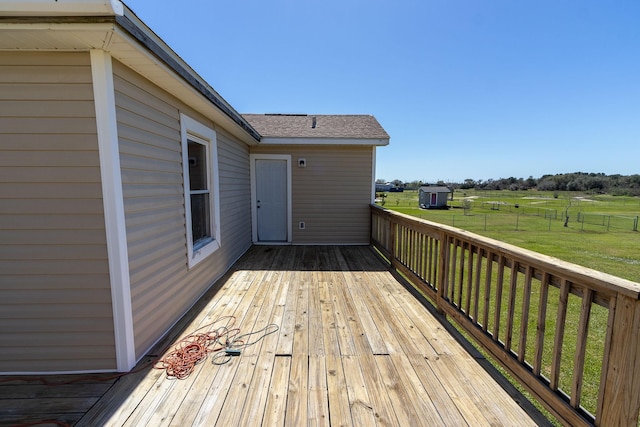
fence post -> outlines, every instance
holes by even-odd
[[[610,316],[610,335],[606,344],[604,358],[607,362],[603,368],[600,393],[596,421],[596,425],[627,426],[637,426],[640,407],[640,347],[640,337],[637,331],[640,327],[640,299],[618,294],[610,310],[614,311]]]

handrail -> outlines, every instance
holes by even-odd
[[[391,267],[404,275],[413,285],[434,302],[436,309],[455,322],[565,425],[604,425],[637,426],[640,407],[640,284],[459,229],[394,212],[372,204],[371,209],[371,244],[389,260]]]

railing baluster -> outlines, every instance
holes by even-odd
[[[518,261],[512,261],[511,270],[510,287],[507,316],[506,334],[505,341],[505,348],[507,351],[511,351],[511,347],[513,332],[513,328],[515,312],[515,306],[517,291],[518,265]]]
[[[445,241],[441,240],[433,240],[433,249],[432,278],[435,283],[440,284],[438,277],[443,276],[446,280],[447,273],[445,265],[440,265],[439,261],[441,258],[446,260],[448,264],[449,252],[445,248]]]
[[[409,250],[411,234],[411,230],[406,226],[403,226],[403,264],[405,265],[409,265],[410,261],[410,255]]]
[[[432,238],[426,235],[424,237],[423,248],[424,252],[423,259],[423,276],[425,281],[435,288],[435,284],[432,279],[430,273],[429,269],[429,265],[431,254],[431,248]]]
[[[413,250],[409,249],[412,255],[412,271],[418,273],[419,277],[422,277],[420,269],[420,263],[419,261],[421,254],[420,236],[418,232],[412,229],[412,236]]]
[[[554,391],[558,389],[561,362],[562,348],[567,310],[569,290],[569,282],[563,278],[561,283],[556,324],[556,330],[554,340],[554,344],[550,380],[550,388]]]
[[[391,217],[389,219],[389,247],[391,262],[392,267],[396,267],[395,266],[397,255],[396,244],[397,236],[396,238],[397,228],[397,224],[393,221]]]
[[[585,289],[583,292],[576,347],[571,397],[571,404],[574,408],[578,408],[580,404],[583,381],[583,374],[588,333],[588,327],[590,316],[593,294],[592,289]]]
[[[479,323],[478,315],[479,307],[480,291],[481,273],[482,269],[483,251],[479,246],[477,246],[476,257],[475,279],[474,290],[475,291],[474,298],[474,303],[473,318],[476,323]]]
[[[455,305],[455,289],[456,275],[457,265],[458,243],[458,239],[454,238],[451,243],[453,251],[451,262],[447,267],[450,271],[450,280],[448,281],[449,291],[449,301]]]
[[[609,367],[609,357],[611,350],[613,330],[615,318],[617,298],[611,297],[609,301],[609,313],[607,323],[606,337],[601,374],[601,384],[606,384],[607,378],[607,374]],[[601,386],[598,395],[598,404],[596,412],[596,416],[595,425],[602,425],[602,421],[603,407],[606,387]]]
[[[459,240],[460,246],[460,251],[459,274],[459,278],[457,300],[457,307],[462,310],[462,300],[464,283],[465,269],[465,265],[466,249],[465,251],[466,243],[463,241]]]
[[[389,244],[390,240],[389,235],[389,220],[386,218],[380,217],[378,221],[378,231],[379,241],[383,246],[387,250],[389,250]]]
[[[426,277],[424,265],[425,264],[424,259],[426,252],[426,237],[423,233],[417,232],[417,237],[418,243],[417,241],[418,248],[417,252],[418,252],[417,260],[419,275],[420,279],[426,280]]]
[[[413,246],[411,249],[413,256],[413,267],[412,269],[417,276],[423,279],[424,277],[422,270],[422,263],[421,259],[423,254],[422,243],[422,233],[414,229]]]
[[[424,280],[428,282],[432,287],[435,287],[435,283],[431,279],[429,268],[429,263],[431,255],[431,246],[432,238],[426,235],[425,234],[423,241],[423,252],[424,250],[423,259],[423,274]]]
[[[410,227],[406,226],[405,229],[406,237],[405,242],[405,246],[404,250],[405,254],[405,265],[413,267],[412,261],[413,257],[413,254],[411,250],[412,245],[413,233],[413,232]]]
[[[426,278],[428,282],[434,286],[436,285],[436,281],[434,280],[434,276],[432,270],[433,263],[434,257],[434,239],[430,237],[428,239],[428,245],[426,265]]]
[[[444,242],[441,240],[430,239],[430,243],[432,252],[431,261],[431,280],[434,285],[438,288],[440,287],[440,282],[438,279],[439,275],[446,279],[446,273],[443,266],[441,270],[439,262],[440,257],[445,258],[445,255],[440,253],[445,251],[443,248]]]
[[[422,239],[421,248],[422,252],[421,261],[421,266],[422,278],[428,283],[433,286],[429,276],[428,263],[429,255],[430,257],[429,244],[431,239],[428,235],[423,235]]]
[[[410,231],[409,230],[404,224],[402,227],[402,264],[406,266],[407,264],[408,266],[408,243]]]
[[[416,262],[416,268],[419,273],[419,277],[424,280],[425,274],[424,276],[423,266],[424,246],[423,248],[424,242],[424,236],[422,233],[416,232],[416,248],[417,246],[416,255],[417,259]]]
[[[473,281],[474,275],[478,273],[473,271],[473,263],[474,255],[473,246],[469,244],[467,266],[466,270],[467,274],[467,286],[464,313],[469,317],[471,316],[470,309],[473,292]]]
[[[406,266],[410,265],[410,255],[409,250],[411,235],[411,231],[408,227],[404,226],[403,227],[403,247],[402,251],[403,255],[402,259],[402,263]]]
[[[496,343],[499,342],[499,335],[501,315],[502,299],[502,295],[504,279],[505,257],[500,253],[498,263],[498,273],[496,285],[495,307],[494,320],[494,331],[493,338]]]
[[[550,277],[549,273],[545,272],[542,277],[538,311],[537,330],[535,354],[533,366],[533,373],[537,376],[539,376],[541,372],[543,352],[544,350],[544,342],[546,326],[546,318],[549,284]]]
[[[485,282],[484,305],[483,329],[486,333],[488,329],[491,295],[491,284],[493,265],[493,253],[489,251],[486,255],[486,269]]]
[[[446,296],[448,295],[449,277],[449,268],[451,256],[450,251],[451,248],[449,236],[444,231],[440,231],[440,239],[438,255],[438,269],[441,273],[438,275],[437,304],[437,308],[440,313],[444,313],[443,307],[446,303]]]
[[[397,246],[395,250],[396,252],[396,258],[399,263],[403,263],[403,256],[404,234],[404,227],[399,223],[398,222],[395,226],[396,228],[395,233],[396,231]]]
[[[387,220],[385,224],[387,225],[385,232],[387,245],[388,250],[392,253],[394,253],[393,244],[394,246],[396,238],[395,233],[395,229],[396,225],[393,220],[389,217]]]
[[[521,318],[521,322],[518,359],[520,363],[524,363],[525,360],[528,330],[528,322],[530,306],[531,292],[532,272],[533,270],[531,266],[527,266],[525,277],[525,285],[523,291],[523,297]]]

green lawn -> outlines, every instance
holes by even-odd
[[[418,196],[416,191],[407,191],[400,193],[387,193],[385,208],[470,231],[538,252],[634,281],[640,281],[640,231],[634,231],[634,222],[640,213],[640,197],[597,195],[593,196],[575,193],[491,191],[455,190],[453,201],[448,202],[452,208],[446,210],[422,209],[418,207]],[[565,213],[569,214],[569,220],[565,228]],[[578,222],[578,214],[585,222]]]

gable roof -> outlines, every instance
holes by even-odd
[[[389,136],[373,115],[318,115],[296,114],[243,114],[242,116],[262,137],[261,144],[311,144],[384,145],[389,144]],[[299,140],[304,137],[304,141]]]
[[[418,189],[424,191],[422,192],[433,193],[451,193],[452,191],[451,189],[445,186],[423,186]]]

